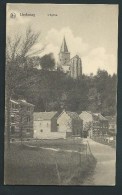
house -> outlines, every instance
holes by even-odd
[[[64,135],[62,133],[58,133],[57,130],[57,112],[34,112],[33,117],[34,115],[34,138],[41,139],[51,139],[64,138]]]
[[[68,137],[75,136],[81,137],[82,136],[83,122],[80,118],[78,114],[74,112],[65,111],[65,109],[57,118],[57,130],[59,133],[63,133],[66,138]]]
[[[91,138],[92,134],[93,121],[93,117],[91,112],[89,111],[82,111],[82,112],[79,116],[83,121],[83,135],[84,133],[83,137],[87,137],[88,135],[88,131],[89,133]]]
[[[27,100],[15,100],[11,99],[10,102],[10,137],[13,138],[28,138],[33,137],[33,117],[34,105],[27,102],[25,101]]]
[[[102,113],[93,113],[89,111],[84,111],[79,115],[80,117],[83,121],[83,130],[84,134],[86,132],[88,132],[90,137],[94,136],[98,136],[107,134],[108,128],[108,120],[104,117],[100,114]]]
[[[106,118],[108,121],[108,134],[112,136],[115,136],[116,134],[116,116],[106,116]]]
[[[101,136],[102,135],[103,136],[107,134],[108,132],[108,120],[99,113],[93,113],[93,135],[96,136]]]

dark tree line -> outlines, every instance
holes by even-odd
[[[80,112],[84,110],[87,110],[95,112],[100,112],[104,115],[112,115],[116,114],[116,99],[117,81],[117,77],[115,74],[111,76],[106,72],[108,71],[98,70],[97,75],[91,77],[89,76],[83,75],[81,79],[74,80],[69,76],[62,72],[54,71],[43,70],[39,70],[31,68],[26,72],[21,67],[18,71],[19,78],[17,82],[14,90],[15,98],[22,97],[31,103],[35,104],[35,111],[45,111],[60,110],[64,109],[72,111]]]

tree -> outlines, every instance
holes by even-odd
[[[55,61],[54,57],[52,53],[48,54],[47,54],[43,56],[40,60],[40,64],[42,69],[45,70],[53,70],[55,66]]]
[[[10,143],[10,99],[14,92],[14,88],[18,79],[17,77],[18,77],[17,73],[20,71],[18,70],[21,65],[24,67],[26,66],[26,59],[29,54],[28,54],[32,48],[36,43],[39,37],[40,33],[34,33],[30,27],[28,27],[25,33],[25,35],[22,39],[22,36],[18,36],[16,35],[13,40],[11,37],[7,36],[6,47],[6,72],[5,76],[7,81],[5,87],[5,102],[6,120],[5,139],[5,149],[9,149]]]

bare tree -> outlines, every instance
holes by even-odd
[[[16,36],[15,35],[14,40],[10,37],[8,36],[6,40],[6,71],[5,76],[6,80],[5,87],[5,114],[6,118],[5,123],[5,149],[9,149],[10,147],[10,99],[13,93],[13,85],[15,85],[15,79],[17,79],[16,72],[16,70],[22,63],[24,66],[27,56],[29,56],[29,52],[31,51],[31,56],[32,54],[31,48],[37,43],[40,33],[34,33],[30,27],[28,27],[25,33],[25,35],[24,37],[20,36]],[[44,48],[41,48],[43,49],[36,51],[38,52],[42,52]],[[33,53],[35,54],[36,52],[34,51]]]

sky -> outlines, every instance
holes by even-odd
[[[46,44],[45,50],[38,55],[42,56],[49,53],[53,53],[57,63],[58,61],[58,53],[59,53],[64,35],[67,43],[67,44],[71,57],[78,55],[81,57],[82,63],[83,73],[88,75],[91,73],[96,74],[98,68],[102,69],[107,70],[109,74],[117,73],[117,61],[118,39],[118,5],[96,4],[66,4],[19,4],[21,3],[16,4],[12,3],[13,4],[7,4],[7,22],[6,20],[7,28],[7,35],[11,36],[14,38],[16,34],[24,35],[25,31],[30,25],[34,32],[40,32],[40,37],[37,43],[32,49],[36,51],[41,49]],[[11,18],[10,16],[11,12],[16,14],[16,18]],[[20,16],[27,13],[28,14],[32,14],[32,16]]]

